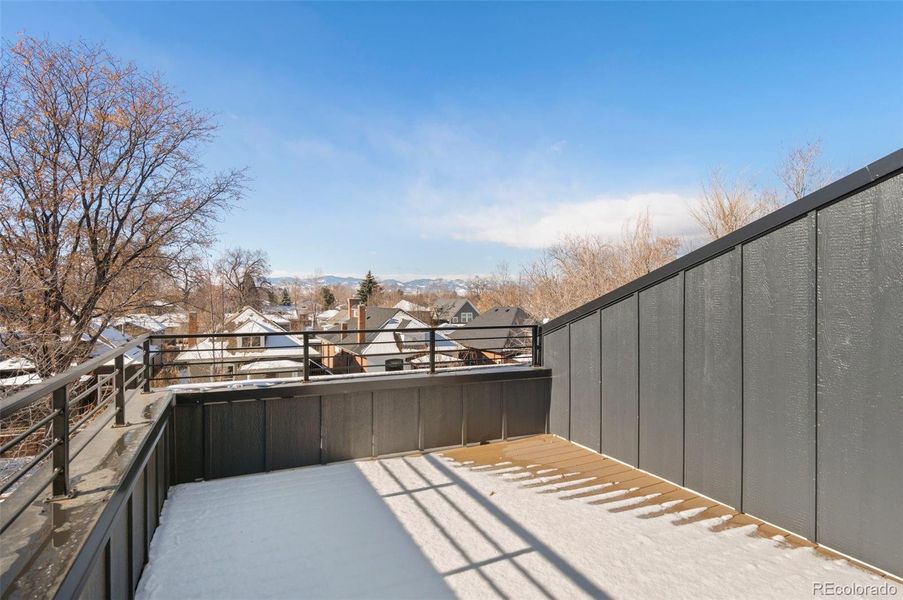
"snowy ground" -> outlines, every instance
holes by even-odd
[[[150,562],[140,582],[137,598],[315,598],[338,597],[396,598],[400,597],[527,598],[813,598],[814,585],[887,586],[887,581],[839,561],[827,560],[808,548],[790,549],[771,540],[751,536],[752,526],[713,533],[710,522],[673,525],[694,511],[649,519],[641,518],[661,506],[618,512],[618,508],[640,499],[592,506],[600,497],[566,500],[567,492],[547,494],[523,487],[516,479],[459,467],[436,454],[338,464],[177,486],[164,507],[161,526],[153,539]],[[903,589],[896,589],[883,596],[903,598]]]

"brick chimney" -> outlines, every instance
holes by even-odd
[[[348,299],[347,304],[347,316],[349,321],[353,322],[353,321],[357,315],[357,309],[361,302],[359,298],[355,297]]]
[[[357,329],[364,329],[366,326],[366,305],[360,304],[357,310]],[[365,340],[366,334],[360,330],[357,334],[357,340],[359,344],[363,344]]]
[[[198,334],[198,316],[197,312],[188,312],[187,331],[188,334]]]

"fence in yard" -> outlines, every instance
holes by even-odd
[[[903,573],[903,518],[898,506],[903,495],[903,149],[543,326],[543,364],[552,370],[550,431],[696,491],[815,541],[895,573]]]

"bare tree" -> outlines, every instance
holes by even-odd
[[[781,162],[777,170],[777,175],[785,187],[789,196],[789,201],[797,200],[828,183],[832,176],[831,171],[820,164],[822,152],[821,139],[813,142],[808,142],[797,148],[792,149]]]
[[[256,308],[260,308],[265,292],[270,287],[267,279],[270,269],[268,255],[262,250],[251,250],[240,248],[233,248],[225,251],[217,261],[215,270],[228,294],[229,309],[234,310],[249,306]]]
[[[34,361],[43,375],[51,374],[82,358],[111,318],[142,302],[161,271],[165,273],[177,257],[211,240],[210,222],[241,195],[244,173],[235,170],[205,178],[197,158],[199,146],[210,140],[215,128],[208,115],[189,108],[158,76],[140,73],[133,65],[120,62],[98,47],[60,45],[25,37],[4,51],[0,76],[0,257],[8,267],[11,285],[0,306],[0,329],[5,330],[3,343]]]
[[[624,225],[620,239],[612,241],[596,236],[571,237],[545,250],[540,258],[527,267],[523,278],[529,291],[525,308],[538,317],[553,317],[598,297],[663,265],[677,257],[680,241],[677,237],[655,235],[649,213],[644,213]]]
[[[690,209],[691,215],[703,229],[707,237],[714,240],[723,236],[745,225],[775,209],[779,206],[776,195],[770,191],[759,192],[748,182],[738,179],[732,182],[727,181],[719,170],[714,170],[710,176],[708,183],[702,186],[702,196],[698,204]]]

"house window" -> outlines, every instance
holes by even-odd
[[[452,323],[457,323],[459,322],[459,318],[457,316],[453,316],[455,317],[452,317]]]
[[[242,336],[240,342],[240,347],[245,348],[254,347],[258,347],[263,346],[262,340],[262,336]]]
[[[461,322],[463,323],[467,323],[473,320],[473,313],[471,312],[462,312],[461,315]]]

